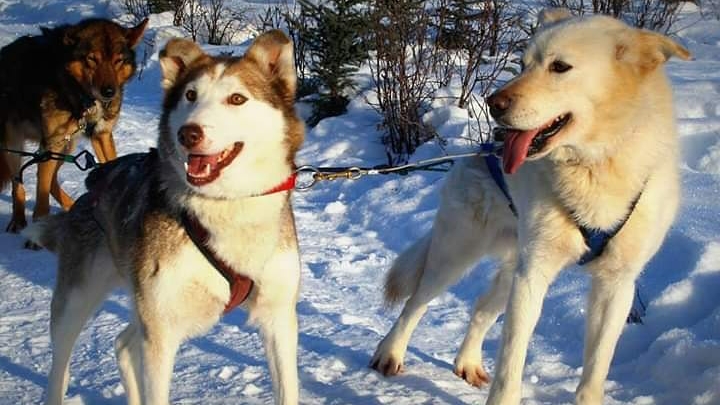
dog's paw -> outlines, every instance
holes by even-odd
[[[22,220],[16,219],[11,219],[6,228],[6,232],[12,233],[16,234],[23,230],[27,225],[27,221],[23,218]]]
[[[384,375],[386,377],[398,375],[404,371],[403,360],[392,355],[386,355],[382,353],[378,350],[373,357],[369,365],[373,369]]]
[[[485,371],[481,364],[466,364],[462,365],[455,366],[454,372],[457,376],[463,379],[468,383],[476,387],[482,387],[490,383],[490,379],[489,375]]]

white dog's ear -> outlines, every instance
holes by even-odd
[[[272,30],[263,34],[256,38],[248,50],[245,56],[253,60],[257,63],[264,74],[272,79],[279,79],[286,87],[287,93],[294,98],[296,87],[296,75],[294,63],[293,44],[291,40],[280,30]]]
[[[668,37],[648,30],[636,29],[634,33],[630,35],[622,37],[616,47],[616,56],[618,60],[625,61],[634,65],[640,73],[648,73],[665,63],[669,59],[674,56],[684,60],[690,60],[692,56],[687,49]]]
[[[548,8],[542,10],[538,15],[538,26],[543,27],[572,18],[573,16],[569,10],[565,8]]]
[[[163,77],[162,80],[162,87],[166,89],[170,88],[177,80],[180,75],[187,70],[189,66],[200,59],[208,57],[196,43],[187,39],[179,38],[174,38],[169,40],[159,55],[160,63]]]

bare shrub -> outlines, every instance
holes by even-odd
[[[636,27],[668,33],[676,21],[682,1],[672,0],[592,0],[588,2],[583,0],[548,0],[547,4],[552,7],[564,7],[570,9],[574,14],[581,15],[589,13],[609,15],[623,20]]]
[[[432,20],[427,1],[407,0],[376,0],[371,13],[371,33],[369,37],[375,50],[369,61],[378,102],[373,105],[381,114],[383,118],[381,126],[385,133],[382,140],[386,148],[389,163],[393,164],[405,161],[416,147],[435,136],[433,129],[422,122],[422,115],[428,108],[435,89],[433,81],[434,47],[429,39]]]
[[[438,34],[438,44],[447,48],[448,37],[453,39],[454,51],[459,56],[454,59],[462,62],[458,68],[457,74],[460,81],[461,92],[458,101],[458,107],[467,108],[471,95],[479,88],[480,95],[485,95],[493,82],[506,67],[509,60],[518,47],[522,31],[517,29],[523,22],[522,15],[515,9],[511,7],[511,2],[507,0],[483,0],[479,1],[452,1],[443,6],[450,17]]]
[[[128,14],[132,15],[135,23],[138,23],[148,16],[152,13],[152,9],[150,4],[148,0],[123,0],[122,6]]]
[[[232,9],[226,5],[225,0],[176,0],[175,2],[181,8],[176,11],[176,19],[194,41],[217,45],[231,44],[237,33],[244,27],[248,20],[247,16],[248,8]]]

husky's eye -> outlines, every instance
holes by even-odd
[[[236,105],[236,106],[244,104],[247,100],[247,98],[241,94],[237,93],[232,93],[228,98],[228,103],[232,105]]]
[[[189,89],[191,90],[187,90],[185,94],[185,97],[188,101],[193,102],[197,99],[197,94],[195,90]]]
[[[563,73],[568,71],[573,68],[572,67],[572,66],[562,61],[559,60],[552,62],[549,68],[550,71],[556,73]]]

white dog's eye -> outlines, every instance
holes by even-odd
[[[549,68],[550,71],[556,73],[563,73],[568,71],[573,68],[572,67],[572,66],[562,61],[559,60],[552,62]]]
[[[191,90],[187,90],[185,94],[185,97],[188,101],[193,102],[197,99],[197,94],[195,90],[189,89]]]

